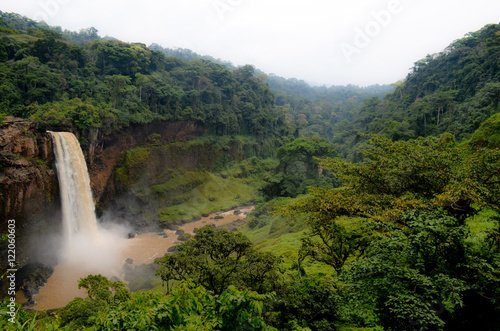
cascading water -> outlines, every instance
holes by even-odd
[[[167,239],[154,233],[139,235],[131,239],[126,239],[126,234],[131,232],[124,227],[116,224],[112,227],[98,228],[95,213],[95,209],[90,188],[90,181],[85,161],[77,139],[72,133],[62,132],[50,132],[53,138],[56,163],[62,205],[63,223],[63,230],[61,248],[58,264],[54,268],[54,272],[47,282],[33,298],[36,302],[35,309],[50,309],[63,307],[77,296],[85,298],[85,291],[77,286],[79,280],[90,274],[102,274],[110,279],[122,277],[122,267],[126,259],[131,258],[138,265],[144,263],[152,263],[156,257],[160,257],[176,242],[173,230]],[[185,225],[184,229],[188,232],[194,234],[195,229],[212,222],[213,217],[208,216],[196,222]],[[231,216],[225,216],[224,221],[216,222],[220,225],[234,221],[241,216],[231,214]]]
[[[62,232],[58,254],[58,263],[55,267],[52,275],[34,298],[37,303],[35,307],[41,309],[49,309],[64,306],[76,296],[84,297],[86,292],[78,288],[78,280],[90,274],[101,274],[110,278],[120,275],[122,260],[120,254],[123,244],[123,235],[116,231],[111,232],[98,227],[88,171],[83,154],[77,139],[71,132],[49,132],[52,136],[60,191],[62,214]]]
[[[50,132],[53,138],[58,180],[59,180],[60,194],[62,205],[62,211],[63,239],[66,244],[70,244],[73,240],[75,235],[84,233],[92,237],[97,237],[98,233],[95,212],[95,208],[90,187],[90,181],[86,164],[83,154],[78,141],[72,132]]]

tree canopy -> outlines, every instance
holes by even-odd
[[[155,262],[160,266],[156,273],[168,285],[172,280],[181,281],[191,279],[198,285],[202,286],[216,294],[220,294],[231,285],[236,285],[261,292],[271,290],[275,284],[278,270],[278,259],[270,253],[255,252],[249,239],[239,233],[232,233],[225,230],[216,230],[212,227],[207,226],[197,230],[192,239],[177,246],[178,253],[168,254]]]
[[[324,168],[332,170],[335,176],[341,180],[344,185],[339,189],[330,189],[318,187],[311,188],[311,198],[297,204],[294,208],[307,210],[320,219],[334,219],[340,216],[359,216],[384,221],[401,222],[400,216],[410,210],[441,207],[462,220],[475,213],[478,207],[486,207],[499,208],[500,151],[493,149],[479,149],[474,151],[468,146],[458,146],[452,136],[445,134],[439,140],[429,137],[406,141],[394,141],[378,136],[373,136],[369,142],[372,148],[365,151],[367,162],[358,164],[340,159],[324,159],[321,164]]]
[[[191,121],[203,127],[208,132],[219,135],[230,134],[247,134],[263,137],[273,137],[282,131],[285,123],[284,114],[277,111],[274,106],[274,97],[269,87],[254,75],[254,68],[248,65],[230,70],[223,66],[204,59],[194,59],[187,61],[165,56],[162,52],[147,47],[143,44],[96,38],[97,31],[91,28],[80,32],[85,42],[74,42],[76,36],[17,17],[2,20],[7,27],[0,31],[0,92],[0,113],[37,120],[47,127],[69,127],[84,132],[94,127],[107,133],[125,126],[156,121]],[[71,108],[78,105],[76,110],[67,110],[68,104]]]

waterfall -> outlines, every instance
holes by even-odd
[[[95,208],[90,187],[90,180],[85,160],[78,141],[72,132],[49,132],[52,136],[54,147],[56,161],[57,175],[59,182],[61,202],[62,202],[62,213],[63,237],[66,244],[70,244],[77,234],[89,235],[91,237],[97,237],[97,223],[95,213]]]

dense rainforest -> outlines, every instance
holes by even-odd
[[[118,152],[98,213],[114,212],[123,221],[145,229],[157,224],[166,227],[218,210],[251,203],[256,207],[236,232],[206,226],[147,268],[164,286],[135,289],[120,281],[93,274],[79,280],[78,286],[86,290],[87,298],[76,298],[60,309],[36,312],[16,304],[16,324],[10,323],[5,313],[0,320],[2,328],[16,330],[465,330],[496,330],[500,328],[500,116],[500,24],[491,24],[454,42],[442,52],[417,61],[405,79],[392,85],[315,87],[296,79],[285,79],[247,65],[241,67],[187,50],[174,50],[100,37],[94,27],[71,33],[15,14],[0,12],[0,119],[2,128],[9,126],[13,117],[38,123],[37,132],[25,132],[26,136],[43,134],[45,130],[74,131],[91,164],[94,150],[127,134],[148,128],[145,139]],[[201,129],[187,139],[167,140],[161,128],[172,128],[180,122]],[[2,152],[0,162],[1,179],[8,178],[13,158],[24,158]],[[19,164],[48,168],[46,159],[25,157]],[[0,309],[8,311],[9,300],[4,300]]]

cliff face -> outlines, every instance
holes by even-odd
[[[58,183],[51,135],[39,126],[37,122],[9,117],[0,125],[0,233],[6,233],[8,219],[16,220],[16,250],[19,256],[27,257],[30,262],[39,261],[52,264],[54,260],[51,252],[56,250],[57,243],[51,240],[61,229],[61,212]],[[191,123],[183,122],[152,124],[137,126],[132,126],[107,136],[97,130],[90,132],[74,132],[78,136],[89,143],[83,148],[86,155],[92,189],[98,212],[115,198],[114,173],[118,164],[123,156],[123,151],[136,147],[153,139],[163,142],[169,142],[192,139],[204,133],[203,129]],[[54,128],[53,131],[68,131],[72,128]],[[4,258],[6,251],[3,246],[0,250],[0,257]]]
[[[60,209],[59,191],[52,147],[52,136],[44,130],[39,129],[38,124],[32,121],[8,117],[0,127],[0,229],[4,230],[8,219],[15,219],[18,226],[31,230],[36,230],[40,223],[51,221],[57,222],[55,215]],[[114,196],[115,190],[113,182],[114,172],[125,150],[136,147],[148,141],[154,133],[154,139],[164,142],[169,142],[192,139],[204,133],[202,128],[191,123],[185,122],[172,122],[174,123],[151,124],[128,127],[119,132],[106,136],[96,130],[84,133],[85,138],[89,143],[85,149],[94,199],[98,206],[107,204]],[[77,137],[83,134],[76,132]]]
[[[57,177],[52,165],[54,157],[52,150],[52,142],[50,134],[40,131],[36,122],[8,117],[0,127],[0,222],[2,231],[8,219],[15,219],[19,232],[28,221],[36,222],[45,215],[52,213],[58,201],[58,190]]]
[[[20,257],[22,267],[19,278],[23,272],[27,275],[35,268],[44,268],[51,272],[51,267],[57,263],[58,237],[61,226],[61,210],[59,194],[59,186],[56,171],[52,137],[34,121],[8,117],[0,126],[0,233],[6,233],[8,220],[14,218],[16,226],[16,255]],[[166,142],[191,139],[203,134],[203,128],[190,123],[178,122],[177,123],[155,124],[128,127],[122,131],[106,136],[97,130],[81,133],[75,131],[76,136],[89,143],[84,150],[86,156],[94,199],[98,206],[105,206],[115,197],[114,172],[125,150],[136,147],[151,140]],[[0,250],[0,260],[7,260],[7,246],[2,243]],[[7,281],[0,280],[0,292],[6,293]],[[25,289],[37,289],[30,286],[32,281],[28,278],[28,283],[23,279]],[[55,128],[54,131],[67,131],[71,128]]]
[[[188,122],[173,122],[169,123],[154,123],[137,126],[132,126],[108,136],[102,136],[98,133],[91,133],[89,141],[87,161],[88,165],[92,190],[97,207],[98,213],[101,207],[105,207],[115,195],[116,190],[114,184],[113,176],[118,164],[123,156],[123,152],[146,143],[154,137],[154,139],[165,143],[192,139],[203,134],[204,132],[203,128],[192,123]]]

